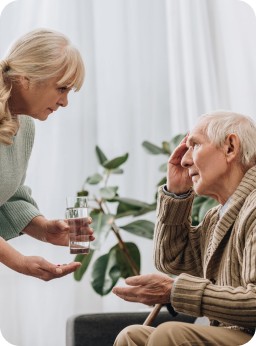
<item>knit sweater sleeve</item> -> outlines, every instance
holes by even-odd
[[[30,188],[24,185],[27,167],[33,146],[35,129],[34,122],[32,118],[28,116],[22,115],[19,118],[19,128],[12,145],[7,146],[2,144],[0,147],[0,173],[1,177],[0,196],[0,236],[6,240],[10,239],[19,235],[32,219],[40,214],[36,204],[32,197]]]
[[[222,279],[228,280],[229,284],[222,285],[214,283],[207,279],[195,277],[184,273],[178,276],[171,294],[171,298],[173,306],[179,312],[196,316],[206,316],[210,319],[217,320],[227,325],[234,325],[249,328],[255,328],[256,324],[256,272],[255,268],[256,258],[256,214],[254,206],[255,192],[249,201],[253,204],[250,209],[248,205],[242,210],[238,216],[237,224],[233,229],[232,233],[233,237],[232,242],[231,251],[223,264],[227,267],[226,274]],[[235,262],[236,253],[239,254],[239,264]],[[233,284],[237,279],[238,274],[240,283]]]
[[[154,235],[154,261],[157,269],[168,274],[173,274],[177,275],[183,272],[198,276],[202,276],[202,270],[200,242],[200,228],[196,227],[191,227],[191,210],[194,197],[193,193],[186,198],[182,199],[176,199],[163,193],[162,188],[160,188],[158,195],[157,220]]]
[[[256,322],[256,287],[254,284],[250,283],[245,286],[234,287],[230,286],[221,286],[213,284],[210,280],[193,276],[183,273],[176,278],[175,285],[172,290],[171,297],[171,302],[175,310],[181,313],[192,315],[198,317],[205,316],[213,320],[217,320],[228,325],[234,325],[249,328],[255,328]]]
[[[21,234],[22,231],[34,217],[41,215],[34,200],[31,196],[31,189],[25,185],[21,185],[16,192],[5,204],[0,207],[0,220],[1,218],[0,234],[6,241],[17,236]]]

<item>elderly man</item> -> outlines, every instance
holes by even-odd
[[[192,345],[231,346],[244,344],[251,339],[256,327],[256,125],[253,120],[243,115],[225,111],[219,111],[201,116],[196,126],[174,151],[169,159],[166,186],[161,187],[159,191],[157,218],[154,239],[154,257],[156,268],[166,274],[153,274],[131,277],[126,280],[128,287],[114,287],[113,292],[120,297],[128,301],[139,302],[149,305],[171,302],[176,311],[190,315],[208,317],[210,321],[209,326],[176,322],[167,322],[155,328],[141,325],[130,326],[121,331],[115,342],[116,346],[132,345],[151,346]],[[212,197],[218,201],[219,205],[211,209],[197,227],[191,226],[191,209],[195,193]],[[174,281],[168,274],[177,275]]]

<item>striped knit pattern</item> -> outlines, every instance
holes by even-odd
[[[196,227],[191,227],[191,209],[194,196],[192,195],[186,199],[178,200],[164,194],[161,189],[159,190],[158,209],[158,216],[155,229],[154,244],[154,258],[157,269],[168,274],[176,274],[178,277],[172,290],[171,301],[176,311],[195,316],[206,316],[211,320],[216,320],[225,326],[239,326],[247,328],[255,328],[256,324],[256,165],[248,171],[232,196],[226,210],[219,220],[219,214],[220,206],[212,208],[206,215],[202,223]]]
[[[29,188],[23,185],[25,179],[26,171],[31,152],[33,146],[35,129],[33,119],[22,114],[19,118],[19,129],[15,137],[12,145],[5,145],[0,142],[0,175],[1,179],[0,190],[0,236],[7,240],[19,235],[20,233],[34,217],[40,215],[35,202],[31,197],[31,192]]]

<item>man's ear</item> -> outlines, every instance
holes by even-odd
[[[30,81],[28,77],[24,76],[19,76],[19,81],[21,86],[26,90],[27,90],[29,89]]]
[[[233,160],[238,156],[240,148],[240,141],[238,137],[235,133],[231,133],[233,134],[229,134],[226,138],[224,146],[225,154],[227,161],[227,162],[231,162]]]

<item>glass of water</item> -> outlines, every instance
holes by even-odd
[[[88,254],[90,250],[90,236],[87,232],[88,225],[87,218],[88,214],[87,199],[86,197],[79,197],[76,196],[72,197],[66,197],[66,221],[70,227],[69,234],[69,246],[71,254]]]

